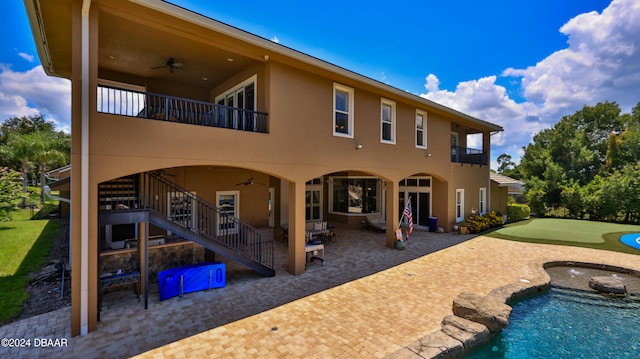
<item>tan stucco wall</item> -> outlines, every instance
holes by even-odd
[[[398,181],[406,177],[419,174],[432,176],[433,215],[438,216],[440,224],[448,230],[455,217],[455,188],[465,188],[465,213],[477,204],[479,187],[488,187],[488,168],[450,163],[450,133],[453,120],[465,127],[464,119],[415,99],[402,96],[322,70],[315,70],[309,65],[275,55],[268,61],[255,60],[251,65],[209,88],[201,86],[197,88],[166,81],[144,80],[148,90],[169,95],[204,100],[213,98],[222,91],[254,74],[258,75],[258,111],[269,111],[269,134],[255,133],[96,113],[96,89],[99,75],[98,64],[99,54],[99,7],[109,7],[111,3],[101,2],[91,8],[88,72],[88,92],[82,91],[81,60],[82,48],[80,18],[82,1],[73,0],[72,49],[56,50],[55,57],[64,57],[67,50],[71,59],[72,101],[72,258],[74,275],[72,279],[72,336],[80,333],[81,320],[87,323],[89,332],[97,329],[98,257],[98,184],[111,179],[155,169],[176,167],[184,173],[182,185],[213,201],[217,190],[237,190],[236,184],[252,176],[258,182],[278,184],[278,179],[288,184],[288,222],[290,226],[289,271],[297,275],[304,271],[304,207],[305,181],[334,172],[355,171],[380,177],[387,185],[386,211],[393,215],[398,212]],[[355,95],[354,138],[333,137],[333,82],[353,87]],[[265,225],[266,190],[258,186],[241,188],[241,218],[255,225]],[[396,145],[380,143],[380,97],[397,102]],[[202,43],[221,44],[228,50],[254,56],[255,46],[233,42],[222,35],[210,37],[211,32],[189,24],[184,36],[196,38]],[[417,107],[427,112],[427,149],[415,149],[414,142],[415,111]],[[81,106],[84,92],[89,100],[88,128],[84,127]],[[82,158],[89,161],[87,191],[82,193]],[[172,31],[179,32],[181,22],[164,15],[155,23],[171,23]],[[88,130],[89,153],[81,153],[83,130]],[[387,245],[393,245],[393,221],[388,221]],[[132,16],[130,20],[155,26],[148,18]],[[489,148],[487,131],[484,136],[487,157]],[[141,77],[130,77],[132,83],[141,84]],[[123,74],[112,75],[124,81],[129,78]],[[79,270],[81,264],[88,268],[85,274]],[[87,318],[81,319],[81,310],[86,310]],[[357,142],[365,146],[359,150],[355,149]]]
[[[491,185],[491,209],[498,211],[505,216],[507,214],[508,196],[508,187],[504,186],[500,188],[496,183],[492,182]]]

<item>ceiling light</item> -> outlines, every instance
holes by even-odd
[[[228,62],[232,62],[235,60],[232,58],[228,57],[227,60]]]

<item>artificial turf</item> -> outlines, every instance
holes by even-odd
[[[640,250],[627,246],[620,241],[620,236],[629,233],[640,233],[640,226],[580,220],[551,218],[538,218],[506,225],[485,235],[492,237],[511,240],[536,243],[577,246],[635,254],[640,254]]]

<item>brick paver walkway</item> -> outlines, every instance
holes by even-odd
[[[63,348],[0,348],[0,357],[25,358],[112,358],[138,356],[144,358],[203,358],[210,357],[301,358],[382,358],[440,328],[441,319],[451,312],[453,299],[464,290],[484,295],[492,289],[524,279],[532,279],[531,263],[558,260],[582,261],[614,265],[640,270],[640,256],[581,248],[521,243],[488,238],[415,231],[406,251],[385,248],[383,234],[368,231],[337,228],[338,237],[326,250],[327,266],[321,267],[318,262],[310,263],[304,275],[294,276],[286,272],[286,251],[283,243],[278,243],[277,276],[266,278],[233,264],[228,264],[226,288],[187,294],[183,299],[175,298],[159,303],[156,288],[152,291],[146,312],[130,290],[107,294],[98,330],[85,336],[69,337],[69,308],[41,315],[0,327],[0,337],[65,339],[68,345]]]

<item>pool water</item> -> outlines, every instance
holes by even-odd
[[[640,354],[640,336],[638,332],[640,325],[640,297],[636,293],[624,298],[608,298],[589,290],[553,285],[553,281],[551,290],[546,294],[521,301],[514,305],[508,326],[493,340],[478,351],[468,354],[465,358],[579,358],[638,358]]]

